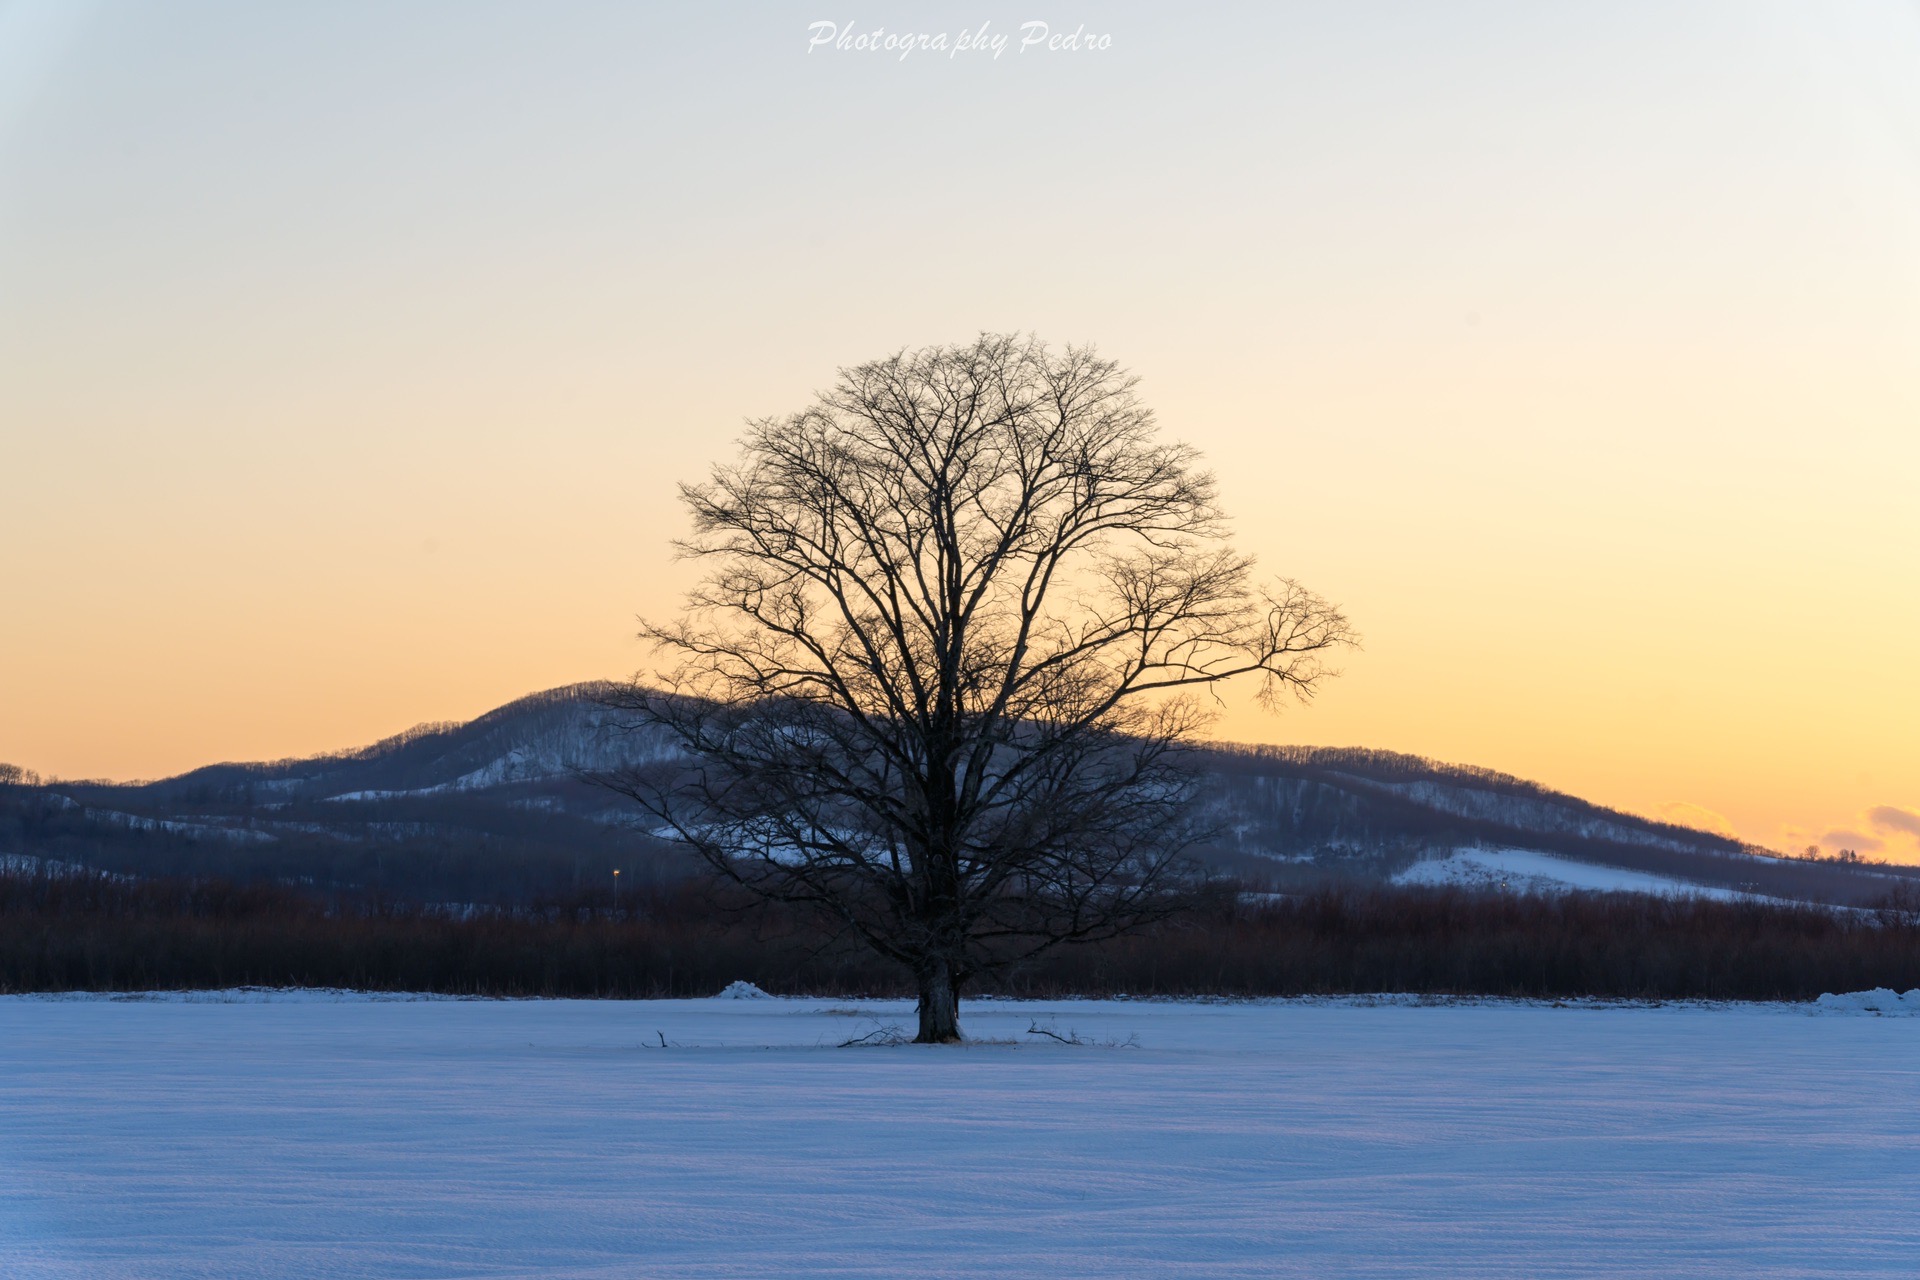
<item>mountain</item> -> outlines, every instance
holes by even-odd
[[[657,838],[629,803],[580,779],[581,771],[673,758],[669,745],[653,732],[634,730],[595,699],[605,686],[577,685],[528,696],[466,723],[427,724],[353,752],[268,763],[218,764],[146,784],[66,783],[0,785],[0,854],[139,875],[178,874],[257,878],[457,902],[512,902],[608,884],[616,866],[629,877],[672,878],[688,870],[681,853]],[[1920,886],[1920,869],[1780,858],[1715,834],[1617,812],[1504,774],[1382,751],[1331,748],[1210,746],[1201,752],[1202,796],[1224,834],[1201,853],[1221,869],[1279,888],[1320,879],[1385,880],[1464,847],[1528,851],[1587,866],[1608,867],[1721,890],[1840,904],[1872,903],[1900,885]]]

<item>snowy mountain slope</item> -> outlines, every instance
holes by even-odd
[[[380,799],[458,791],[473,791],[571,778],[580,770],[602,769],[664,758],[670,749],[656,734],[629,731],[627,718],[602,706],[595,698],[606,686],[585,683],[530,695],[463,724],[426,724],[356,751],[301,760],[209,766],[142,788],[154,795],[184,797],[206,794],[229,796],[247,790],[272,799]]]
[[[607,685],[578,685],[530,695],[463,724],[428,724],[356,751],[301,760],[207,766],[168,780],[136,785],[86,783],[0,788],[0,849],[122,871],[268,876],[339,885],[371,884],[465,901],[489,901],[540,884],[584,882],[612,867],[665,867],[673,857],[629,804],[582,779],[584,774],[619,766],[671,768],[676,753],[656,731],[638,730],[599,700]],[[1201,853],[1218,866],[1257,880],[1281,883],[1311,878],[1386,882],[1419,861],[1466,847],[1523,850],[1582,865],[1739,893],[1843,903],[1873,902],[1901,883],[1920,885],[1910,869],[1843,867],[1767,857],[1726,837],[1617,812],[1505,775],[1376,750],[1213,746],[1194,752],[1204,809],[1218,835]]]
[[[1729,889],[1559,857],[1527,850],[1462,848],[1442,858],[1423,859],[1391,877],[1395,884],[1494,889],[1519,893],[1561,893],[1575,891],[1643,893],[1670,897],[1694,895],[1733,899],[1741,895]]]

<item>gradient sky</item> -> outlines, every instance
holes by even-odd
[[[1094,344],[1133,367],[1167,429],[1210,456],[1249,551],[1346,605],[1368,643],[1315,705],[1276,718],[1231,701],[1218,732],[1234,739],[1370,745],[1507,770],[1606,803],[1796,849],[1811,842],[1920,861],[1920,10],[1903,3],[1078,5],[116,4],[0,0],[0,758],[59,776],[154,777],[211,761],[296,755],[360,744],[428,719],[466,718],[530,690],[639,668],[632,616],[671,610],[688,577],[665,545],[683,527],[671,487],[729,453],[743,418],[796,409],[843,364],[991,329]],[[933,34],[1038,21],[1112,36],[1105,51],[938,55],[807,51],[812,21]]]

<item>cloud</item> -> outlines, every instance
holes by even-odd
[[[1877,830],[1901,832],[1920,839],[1920,813],[1888,805],[1881,805],[1868,810],[1865,816]]]
[[[1738,838],[1738,834],[1730,820],[1718,812],[1691,802],[1676,801],[1659,806],[1658,814],[1663,821],[1707,831],[1730,838]]]
[[[1856,851],[1876,851],[1884,848],[1884,841],[1874,836],[1841,829],[1828,831],[1821,839],[1821,844],[1834,849],[1850,849]]]

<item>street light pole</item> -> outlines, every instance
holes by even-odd
[[[619,869],[615,868],[612,873],[613,877],[613,902],[614,908],[617,914],[619,903],[619,877],[621,873]]]

